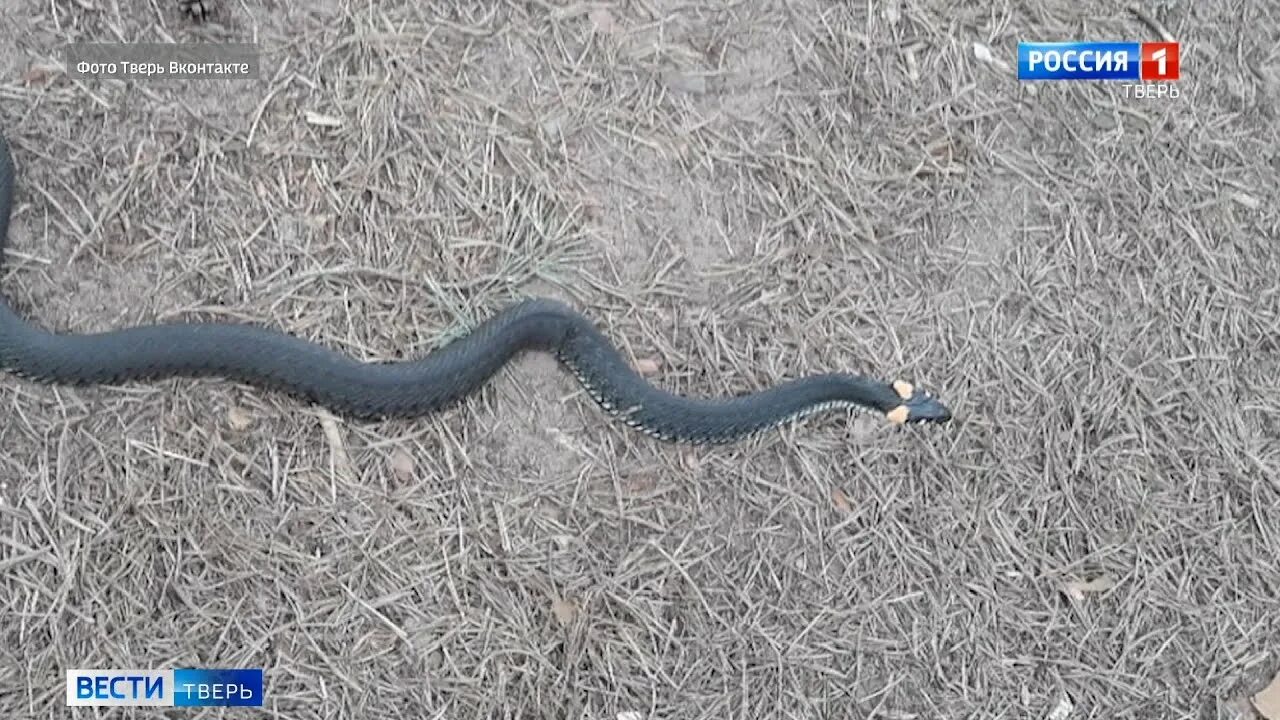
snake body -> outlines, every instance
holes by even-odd
[[[0,367],[34,381],[65,384],[111,384],[179,376],[218,376],[285,392],[356,418],[413,417],[439,410],[477,390],[515,355],[528,350],[551,352],[568,368],[603,409],[631,426],[660,439],[696,443],[730,442],[800,417],[835,408],[855,407],[885,413],[892,422],[940,422],[950,419],[950,411],[934,398],[904,382],[890,384],[854,374],[823,374],[792,380],[759,392],[733,397],[708,399],[679,396],[653,386],[632,368],[612,343],[583,316],[558,300],[534,299],[513,304],[477,326],[472,332],[421,358],[402,362],[365,363],[301,338],[246,324],[196,323],[140,326],[93,334],[56,334],[27,323],[0,295]],[[0,135],[0,261],[3,255],[13,199],[14,167],[6,140]]]

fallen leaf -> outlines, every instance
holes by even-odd
[[[903,57],[905,62],[908,79],[914,84],[918,83],[920,78],[919,67],[914,49],[908,48],[903,53]]]
[[[1262,206],[1262,201],[1252,195],[1242,192],[1234,192],[1231,196],[1236,202],[1251,210],[1259,210]]]
[[[656,374],[659,370],[661,366],[659,361],[655,358],[641,358],[636,361],[636,371],[643,376],[650,376]]]
[[[232,406],[228,411],[227,421],[230,427],[236,431],[243,431],[249,428],[252,424],[252,418],[245,410],[238,406]]]
[[[695,94],[704,94],[707,90],[707,81],[704,75],[689,72],[669,71],[662,76],[667,87],[674,91]]]
[[[831,496],[833,503],[838,510],[846,514],[852,512],[852,506],[847,496],[841,489],[837,487],[832,489]]]
[[[588,17],[597,32],[608,34],[613,34],[616,30],[616,23],[612,15],[607,9],[601,8],[595,8],[588,13]]]
[[[649,473],[639,473],[627,478],[625,486],[629,494],[642,494],[650,492],[656,488],[658,484],[656,475]]]
[[[899,22],[901,18],[901,13],[897,2],[888,2],[882,11],[881,15],[889,25],[896,26]]]
[[[571,625],[577,616],[578,609],[576,605],[570,601],[557,597],[553,602],[552,606],[553,612],[558,622],[563,626]]]
[[[1067,694],[1063,693],[1058,703],[1046,716],[1046,720],[1065,720],[1070,715],[1074,708],[1074,704],[1071,699]]]
[[[984,62],[1003,71],[1008,72],[1012,70],[1010,65],[1002,59],[996,57],[990,48],[982,43],[974,42],[973,47],[974,56],[980,61]]]
[[[345,482],[355,482],[356,474],[336,417],[327,411],[322,410],[318,414],[322,430],[331,451],[331,460],[333,468],[338,478]]]
[[[25,85],[32,86],[45,85],[49,78],[49,73],[47,69],[41,66],[33,66],[26,71],[21,77]]]
[[[1084,600],[1086,593],[1093,593],[1104,592],[1114,587],[1116,583],[1114,579],[1105,574],[1088,581],[1069,581],[1064,586],[1064,592],[1070,597],[1078,602]]]
[[[566,118],[559,116],[554,116],[541,122],[541,128],[544,134],[552,138],[559,138],[562,133],[564,123]]]
[[[1251,698],[1255,711],[1266,720],[1280,720],[1280,672],[1278,672],[1269,685]]]
[[[392,472],[400,482],[409,482],[414,477],[415,461],[412,455],[402,449],[397,449],[392,455],[389,462]]]

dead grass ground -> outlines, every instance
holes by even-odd
[[[0,379],[0,716],[62,717],[62,671],[69,667],[266,666],[270,717],[1045,717],[1069,698],[1072,718],[1247,717],[1242,701],[1280,669],[1280,310],[1277,194],[1280,19],[1274,6],[1244,0],[1143,5],[1186,45],[1181,100],[1125,100],[1115,85],[1045,85],[1033,94],[973,55],[975,41],[1011,60],[1018,39],[1155,38],[1150,28],[1114,3],[590,3],[271,2],[265,10],[225,4],[217,23],[194,28],[165,3],[21,2],[0,7],[0,123],[16,149],[20,188],[3,292],[47,327],[85,331],[161,319],[222,318],[266,323],[372,360],[423,353],[520,294],[558,294],[585,309],[636,357],[660,359],[659,383],[694,393],[738,392],[809,371],[844,368],[912,379],[940,393],[960,414],[953,427],[923,433],[830,416],[735,447],[694,450],[658,444],[608,422],[547,358],[525,358],[466,406],[423,421],[333,425],[293,400],[210,380],[76,391]],[[75,83],[50,70],[68,40],[259,39],[269,50],[262,83]],[[339,118],[337,129],[306,123],[307,110]],[[177,717],[143,710],[115,717]]]

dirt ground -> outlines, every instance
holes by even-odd
[[[170,2],[15,2],[0,5],[0,120],[19,167],[14,223],[0,288],[24,314],[50,329],[83,332],[165,320],[260,322],[373,361],[422,355],[521,295],[553,295],[583,309],[663,386],[697,395],[742,392],[813,371],[848,370],[913,381],[948,401],[958,418],[946,428],[896,428],[868,416],[824,415],[734,446],[700,449],[659,443],[609,420],[549,357],[523,357],[463,406],[419,421],[349,423],[286,397],[212,379],[75,390],[0,378],[0,717],[63,718],[65,668],[266,667],[268,717],[299,718],[1251,718],[1248,702],[1280,669],[1280,214],[1276,207],[1280,155],[1280,7],[1242,0],[1142,2],[1144,12],[1184,44],[1179,99],[1128,99],[1116,83],[1019,85],[1012,69],[1018,40],[1160,39],[1153,24],[1115,2],[629,2],[625,3],[223,2],[211,23],[192,24]],[[62,72],[63,44],[84,41],[259,41],[265,70],[257,82],[73,81]],[[257,717],[243,711],[136,711],[75,717]]]

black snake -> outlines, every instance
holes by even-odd
[[[431,413],[473,392],[517,354],[529,349],[553,353],[577,378],[602,408],[630,425],[660,439],[696,443],[730,442],[794,419],[833,408],[856,407],[881,412],[894,423],[950,420],[950,411],[936,399],[902,381],[889,384],[854,374],[824,374],[793,380],[756,393],[721,399],[690,398],[669,393],[645,381],[589,320],[562,303],[546,299],[527,300],[510,306],[475,328],[471,333],[418,360],[368,364],[296,337],[250,325],[201,323],[142,326],[95,334],[54,334],[27,323],[0,295],[0,367],[26,378],[51,383],[81,384],[112,383],[177,376],[221,376],[287,392],[343,414],[361,418],[406,417]],[[7,142],[0,135],[0,261],[11,215],[14,170]]]

